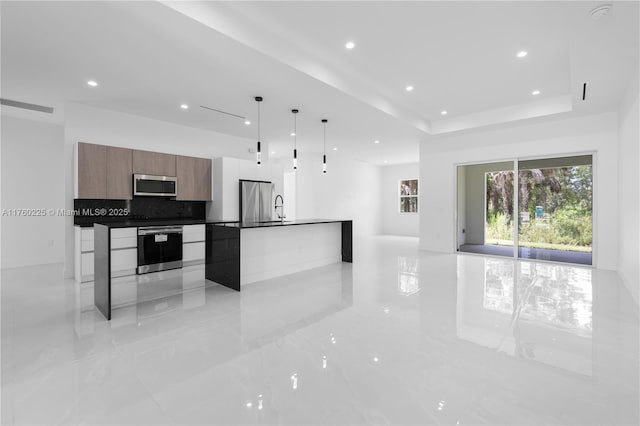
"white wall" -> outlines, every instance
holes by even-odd
[[[396,165],[382,167],[382,204],[381,208],[382,216],[382,233],[390,235],[414,236],[419,237],[419,213],[400,213],[399,202],[399,180],[418,179],[419,171],[419,163],[406,164]],[[419,188],[421,184],[419,180],[418,184]]]
[[[296,220],[297,217],[296,212],[296,207],[297,203],[296,198],[296,173],[292,171],[287,171],[289,172],[284,173],[283,192],[283,201],[284,205],[283,209],[284,215],[287,220]]]
[[[254,160],[254,155],[247,150],[254,147],[254,141],[223,134],[143,117],[90,107],[69,102],[65,107],[64,142],[64,202],[67,209],[72,209],[74,194],[74,174],[73,147],[78,141],[100,144],[207,158],[226,156],[250,160]],[[73,276],[74,231],[72,217],[65,220],[65,276]],[[213,192],[213,203],[219,203],[218,194]],[[268,145],[262,149],[268,153]]]
[[[3,268],[17,267],[60,262],[64,260],[64,218],[48,211],[50,209],[60,209],[64,207],[63,199],[64,191],[63,126],[2,115],[1,150],[1,182],[2,190],[1,209],[46,209],[46,216],[2,216],[2,256],[1,263]]]
[[[212,176],[213,180],[212,191],[217,195],[207,214],[207,219],[221,221],[239,221],[239,179],[269,181],[274,183],[275,194],[283,194],[283,175],[282,168],[278,161],[270,160],[257,167],[255,160],[248,160],[225,157],[214,159]]]
[[[485,162],[553,156],[563,156],[594,152],[594,250],[595,266],[604,269],[616,269],[618,250],[618,184],[617,113],[609,113],[591,116],[547,119],[518,125],[508,125],[428,138],[420,144],[420,249],[450,253],[455,251],[456,239],[456,165],[460,163]]]
[[[618,251],[619,255],[618,268],[619,272],[634,298],[638,303],[640,290],[640,228],[639,224],[640,216],[640,175],[639,168],[640,162],[639,101],[638,73],[628,89],[627,94],[621,105],[619,116],[619,158],[618,179],[620,199],[618,214],[620,233]]]
[[[354,238],[364,236],[379,234],[381,229],[381,194],[382,174],[380,167],[366,163],[342,158],[338,155],[328,155],[327,162],[327,174],[322,174],[322,154],[304,153],[298,153],[298,170],[296,174],[296,213],[297,219],[306,219],[317,218],[353,220],[353,229]]]

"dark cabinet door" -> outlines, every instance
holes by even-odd
[[[176,156],[176,168],[178,181],[177,186],[177,200],[194,201],[207,201],[211,200],[211,159],[183,156]]]
[[[106,198],[111,199],[132,199],[132,189],[133,183],[132,150],[127,148],[121,148],[108,146],[107,149],[107,173]]]
[[[107,170],[107,146],[85,143],[78,143],[78,198],[85,199],[104,199],[107,195],[107,186],[106,182]]]
[[[176,177],[176,156],[172,154],[168,154],[155,152],[137,150],[133,150],[133,173],[138,174],[143,174],[159,176],[167,176]]]

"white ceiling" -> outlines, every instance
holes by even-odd
[[[292,148],[292,108],[298,108],[298,142],[300,151],[322,151],[322,118],[328,118],[327,146],[339,148],[338,154],[377,164],[418,161],[418,142],[435,134],[557,113],[615,111],[638,60],[638,2],[615,2],[611,14],[595,22],[588,13],[598,2],[122,2],[2,2],[2,97],[62,108],[65,102],[77,102],[254,139],[256,135],[256,95],[262,95],[262,137],[280,156]],[[200,109],[200,104],[248,117],[254,124],[245,127],[242,120]],[[588,102],[581,101],[582,82],[589,81]],[[88,79],[96,79],[101,85],[92,89],[85,84]],[[348,39],[357,43],[353,51],[343,48]],[[530,52],[523,60],[515,56],[520,49]],[[192,106],[186,112],[179,108],[181,102]],[[410,84],[416,88],[410,93],[403,88]],[[538,97],[530,94],[535,88],[542,92]]]

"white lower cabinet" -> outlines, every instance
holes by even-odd
[[[205,241],[205,224],[200,224],[198,225],[183,225],[183,243],[196,242]]]
[[[135,275],[137,266],[137,227],[129,228],[115,228],[111,229],[111,271],[113,277],[120,277],[128,275]],[[79,282],[86,282],[94,280],[94,231],[92,227],[86,228],[75,226],[75,279]]]
[[[86,282],[94,280],[94,232],[92,227],[87,227],[83,228],[76,225],[75,230],[75,254],[74,259],[75,265],[74,272],[75,278],[77,282]]]
[[[112,235],[111,242],[111,250],[118,249],[134,247],[137,247],[137,237],[115,238]]]
[[[183,266],[188,266],[200,264],[203,264],[205,260],[205,225],[200,224],[198,225],[185,225],[183,228]]]
[[[80,233],[81,231],[81,244],[82,252],[88,252],[94,250],[94,232],[93,228],[81,228]]]
[[[91,252],[81,253],[81,271],[80,275],[81,277],[80,282],[92,281],[94,278],[94,255],[93,251]]]
[[[111,277],[118,277],[128,275],[132,275],[136,273],[137,263],[137,248],[129,248],[125,249],[121,249],[111,250]]]
[[[137,264],[137,227],[130,228],[116,228],[111,230],[111,273],[112,277],[119,277],[136,274]]]
[[[191,265],[204,263],[205,257],[205,242],[194,242],[190,243],[183,243],[183,265],[187,266]]]

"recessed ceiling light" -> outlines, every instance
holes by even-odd
[[[521,51],[517,53],[517,58],[523,58],[527,56],[528,52],[526,51]]]
[[[384,160],[384,163],[386,164],[389,162],[386,160]]]
[[[442,110],[441,113],[441,115],[447,115],[448,112],[446,110]]]
[[[98,83],[97,82],[93,80],[90,80],[86,83],[90,86],[93,87],[97,87],[98,85]]]
[[[180,108],[185,110],[189,108],[190,107],[186,104],[182,104],[181,103]]]
[[[251,121],[247,120],[245,120],[244,123],[246,125],[250,125],[251,123]]]
[[[379,140],[375,140],[374,143],[374,144],[378,144],[381,142]]]
[[[532,95],[539,95],[541,93],[540,90],[534,90],[532,93]]]
[[[291,132],[290,135],[291,136],[295,136],[296,135],[295,132]]]
[[[276,151],[272,151],[271,154],[274,155],[276,154]]]
[[[355,47],[355,43],[351,41],[350,41],[346,43],[345,46],[346,49],[353,49]]]
[[[336,151],[339,149],[336,147],[334,147],[333,150]]]
[[[414,87],[410,85],[405,87],[406,91],[413,91]]]

